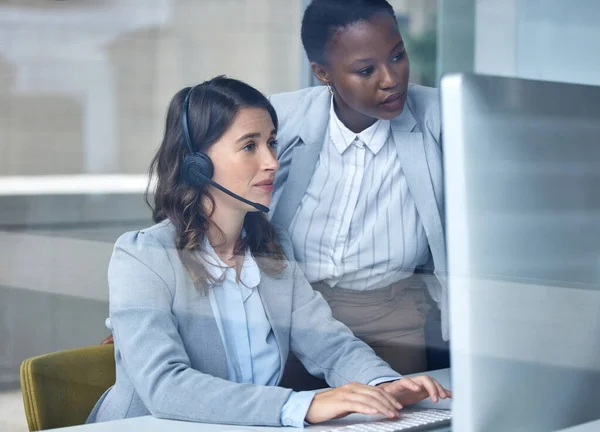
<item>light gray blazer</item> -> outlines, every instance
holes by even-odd
[[[446,256],[444,230],[444,209],[441,122],[439,96],[437,89],[410,84],[405,107],[402,113],[391,121],[392,134],[400,162],[427,236],[432,259],[423,269],[433,271],[437,277],[425,274],[421,276],[426,282],[431,295],[441,309],[442,319],[442,335],[447,341],[449,336],[447,288],[443,279],[446,272]],[[279,119],[278,144],[279,171],[276,177],[272,206],[272,222],[288,229],[302,199],[306,192],[315,169],[328,127],[331,96],[324,85],[289,93],[284,93],[271,96],[270,100],[277,112]]]
[[[110,321],[115,340],[116,382],[101,398],[88,418],[88,422],[105,421],[152,414],[157,417],[191,421],[245,425],[281,426],[281,410],[291,393],[290,389],[236,383],[226,380],[228,370],[225,350],[208,296],[199,293],[182,264],[175,247],[175,229],[168,220],[146,229],[124,234],[116,242],[108,273],[110,296]],[[281,246],[289,260],[284,271],[275,277],[262,273],[258,289],[278,346],[282,369],[291,348],[310,373],[325,379],[332,386],[339,386],[352,381],[367,383],[376,378],[399,376],[365,344],[354,336],[349,329],[332,317],[330,307],[318,292],[314,292],[293,260],[291,244],[284,230],[279,230]]]

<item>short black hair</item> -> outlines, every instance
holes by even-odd
[[[309,61],[313,61],[322,64],[326,63],[325,54],[325,47],[335,32],[351,24],[369,19],[378,12],[387,12],[396,20],[393,8],[387,0],[313,0],[305,10],[301,28],[301,39]]]

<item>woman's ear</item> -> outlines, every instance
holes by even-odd
[[[315,62],[311,62],[311,67],[312,71],[315,76],[322,84],[327,85],[331,85],[331,81],[328,73],[325,67]]]

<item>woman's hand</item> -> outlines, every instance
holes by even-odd
[[[357,383],[350,383],[334,389],[324,391],[316,394],[308,410],[305,420],[310,423],[318,423],[332,419],[344,417],[352,413],[359,413],[371,415],[379,413],[391,418],[398,418],[398,410],[402,409],[402,404],[395,398],[393,393],[380,386],[373,386]]]
[[[393,395],[397,401],[406,406],[422,401],[428,397],[436,404],[441,399],[452,398],[452,392],[444,388],[434,379],[425,375],[408,378],[404,378],[394,381],[379,384],[378,387]]]

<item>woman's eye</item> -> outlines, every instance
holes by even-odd
[[[369,76],[373,71],[373,67],[369,67],[362,69],[358,71],[358,74],[362,76]]]
[[[405,53],[404,50],[403,52],[396,54],[392,59],[392,61],[396,62],[401,60],[403,57]]]
[[[256,146],[257,145],[253,142],[249,142],[251,143],[247,143],[243,148],[243,150],[249,152],[254,150]]]
[[[276,148],[278,144],[278,141],[277,140],[273,140],[269,142],[269,146],[272,148]]]

